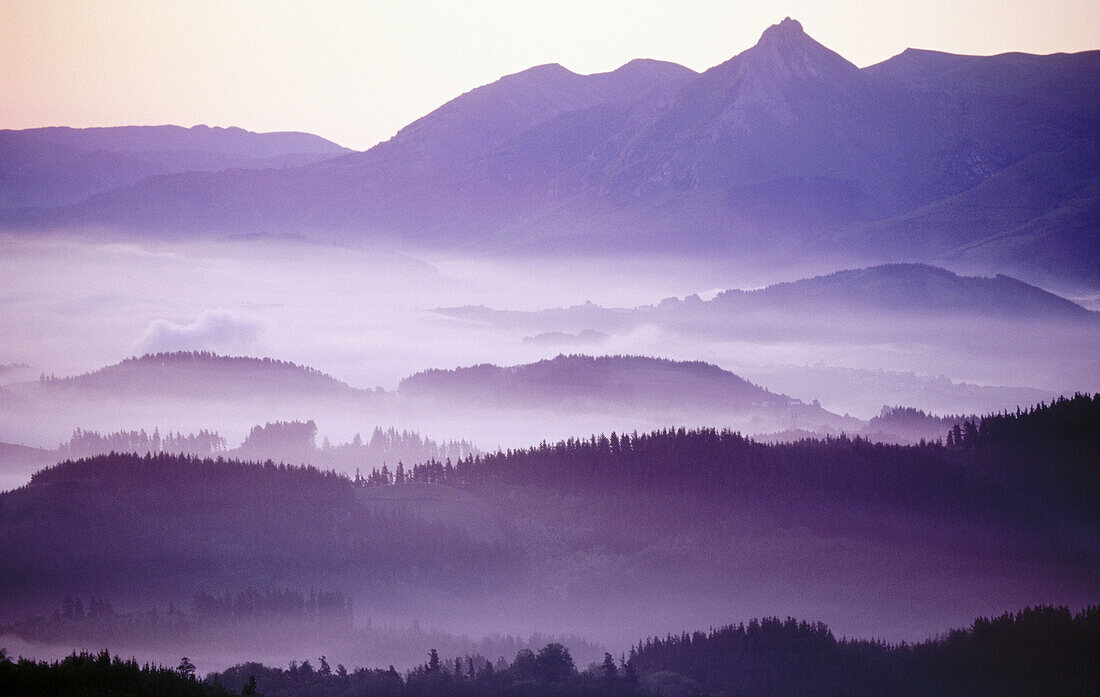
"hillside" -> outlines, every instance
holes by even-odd
[[[151,354],[125,359],[119,363],[80,375],[60,378],[46,375],[38,383],[47,394],[72,393],[90,393],[111,396],[130,395],[224,399],[243,398],[255,395],[287,395],[344,397],[365,394],[315,369],[276,359],[230,356],[223,356],[206,352],[176,352]]]
[[[218,593],[250,586],[339,587],[349,583],[386,585],[407,577],[409,570],[432,558],[433,566],[416,574],[416,584],[431,588],[489,564],[502,571],[508,563],[504,556],[450,528],[391,511],[383,514],[359,503],[351,479],[312,468],[160,454],[143,456],[117,454],[63,462],[36,473],[28,485],[0,495],[0,552],[7,561],[0,573],[0,587],[10,602],[9,613],[25,601],[55,598],[73,588],[98,595],[107,593],[117,601],[157,598],[161,592],[186,597],[197,590]],[[467,579],[477,587],[480,570]],[[390,541],[399,534],[402,544],[395,547]]]
[[[158,126],[105,128],[78,128],[55,127],[0,131],[0,208],[48,207],[75,203],[93,195],[134,184],[148,177],[191,171],[209,171],[237,168],[258,169],[302,165],[345,154],[348,150],[317,136],[303,133],[254,133],[237,128]]]
[[[684,362],[637,356],[608,356],[560,355],[553,359],[507,367],[486,364],[449,370],[428,370],[403,379],[398,390],[399,396],[450,403],[502,408],[550,408],[566,411],[608,411],[659,413],[700,416],[717,419],[734,414],[820,427],[851,428],[859,423],[786,396],[770,392],[714,365],[701,362]]]

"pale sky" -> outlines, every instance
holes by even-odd
[[[360,150],[387,138],[404,125],[464,91],[536,64],[556,62],[580,73],[606,71],[638,57],[671,60],[701,71],[751,46],[765,28],[789,15],[801,21],[808,34],[863,67],[913,47],[979,55],[1017,50],[1035,53],[1070,52],[1100,48],[1100,0],[924,0],[741,2],[726,0],[564,0],[536,4],[513,0],[392,0],[291,2],[231,0],[146,1],[104,0],[0,0],[0,129],[50,125],[97,126],[162,123],[232,125],[258,131],[297,130],[315,133]]]

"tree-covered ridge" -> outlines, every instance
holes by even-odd
[[[300,391],[330,394],[360,392],[333,377],[314,368],[268,357],[227,356],[205,351],[180,351],[148,354],[127,358],[116,364],[83,374],[66,377],[41,375],[39,381],[43,387],[82,389],[127,393],[149,393],[192,394],[196,396],[219,396],[236,391]]]
[[[566,648],[552,643],[537,651],[520,650],[510,662],[499,657],[495,662],[480,655],[445,658],[432,649],[427,662],[401,675],[396,670],[331,668],[323,656],[315,668],[308,660],[285,670],[247,663],[209,678],[234,689],[244,689],[253,679],[260,694],[273,697],[307,694],[323,697],[352,694],[370,697],[502,697],[506,696],[679,697],[878,696],[902,697],[995,695],[1001,697],[1030,696],[1077,697],[1091,694],[1100,678],[1100,607],[1088,607],[1074,614],[1066,607],[1039,606],[993,618],[979,618],[970,626],[913,645],[837,638],[825,624],[768,618],[701,632],[644,639],[619,661],[606,654],[603,661],[579,670]]]
[[[309,627],[336,636],[351,631],[353,619],[351,601],[339,591],[311,590],[307,592],[286,588],[249,589],[217,595],[205,592],[194,593],[188,609],[180,608],[170,601],[166,609],[152,608],[119,612],[108,598],[89,597],[86,602],[79,596],[66,595],[60,606],[53,609],[49,615],[36,615],[16,622],[0,623],[0,635],[14,635],[26,641],[48,644],[56,643],[107,644],[113,646],[152,646],[196,641],[196,637],[209,638],[212,633],[240,626],[253,630],[260,624],[283,627],[288,631]]]
[[[824,624],[772,618],[701,632],[645,640],[632,649],[629,659],[642,674],[675,672],[698,682],[703,694],[760,697],[775,695],[824,695],[958,696],[981,695],[1016,696],[1073,696],[1090,694],[1100,682],[1100,607],[1092,606],[1073,614],[1068,608],[1041,606],[992,618],[978,618],[970,627],[913,645],[892,645],[874,641],[837,639]]]
[[[507,554],[493,546],[473,540],[452,526],[362,504],[349,477],[314,467],[161,454],[115,454],[59,463],[37,472],[26,486],[0,495],[0,556],[7,560],[0,572],[0,587],[27,592],[59,591],[78,580],[89,592],[119,592],[153,583],[178,583],[181,587],[238,588],[248,585],[326,584],[323,579],[352,573],[361,584],[405,577],[413,567],[419,569],[416,580],[425,584],[466,581],[476,586],[488,571],[509,564]],[[121,567],[131,569],[121,589],[110,581]],[[28,588],[20,579],[31,577],[46,579],[36,588]]]
[[[977,419],[968,419],[954,425],[946,440],[959,458],[984,476],[995,479],[1026,501],[1054,516],[1069,518],[1080,517],[1094,524],[1100,524],[1100,395],[1078,394],[1070,398],[1064,397],[1023,410],[990,415]]]
[[[120,431],[104,434],[94,430],[90,431],[76,428],[68,441],[62,443],[58,449],[58,455],[63,458],[72,459],[114,452],[187,454],[199,457],[211,457],[225,454],[227,447],[226,439],[215,432],[203,429],[196,433],[167,432],[162,436],[156,427],[150,435],[144,428],[137,431]]]
[[[423,371],[404,379],[398,388],[402,394],[465,397],[489,397],[510,402],[555,402],[562,399],[583,399],[603,402],[636,403],[640,406],[673,403],[689,408],[703,401],[714,406],[730,405],[743,408],[755,405],[787,406],[799,402],[789,397],[775,394],[717,366],[699,361],[679,361],[656,357],[629,355],[594,356],[579,354],[561,355],[551,359],[505,367],[488,364],[446,370],[438,369]]]
[[[748,492],[819,499],[829,498],[942,511],[990,510],[1027,516],[1027,510],[1018,510],[1020,499],[1050,512],[1061,503],[1071,503],[1075,512],[1087,512],[1084,503],[1100,489],[1100,395],[1076,395],[1013,413],[995,414],[957,424],[946,445],[939,441],[910,446],[883,444],[844,435],[771,444],[760,443],[731,430],[673,428],[647,433],[599,435],[471,456],[452,462],[429,461],[382,478],[380,483],[412,481],[457,484],[497,481],[590,490],[608,487],[742,495]],[[1041,498],[1026,489],[1036,486]]]
[[[18,697],[230,697],[235,693],[215,684],[196,679],[193,666],[185,657],[176,669],[148,664],[141,665],[133,658],[125,660],[104,650],[96,654],[85,652],[75,653],[59,661],[47,662],[20,658],[13,661],[0,649],[0,684],[3,694]]]

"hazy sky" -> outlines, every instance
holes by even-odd
[[[727,0],[560,0],[536,4],[513,0],[395,0],[283,2],[214,1],[0,0],[0,128],[177,123],[239,126],[253,130],[302,130],[320,134],[350,147],[366,148],[456,95],[507,74],[541,63],[558,62],[579,73],[606,71],[638,56],[672,60],[701,71],[752,45],[763,29],[789,15],[801,21],[809,34],[861,66],[883,60],[910,46],[962,53],[988,54],[1014,50],[1042,53],[1100,48],[1100,0],[921,0],[742,2]]]

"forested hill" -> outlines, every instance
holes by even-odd
[[[108,593],[120,601],[134,592],[153,593],[169,590],[234,590],[246,586],[340,587],[344,576],[353,575],[359,583],[384,583],[419,568],[417,581],[429,585],[466,578],[475,588],[485,569],[507,565],[507,554],[471,540],[456,529],[395,513],[383,514],[360,504],[351,479],[313,468],[167,455],[112,454],[56,464],[35,474],[28,485],[0,495],[0,591],[10,600],[40,595],[51,600],[76,588],[85,593]],[[430,568],[418,567],[426,558],[434,560]]]
[[[276,359],[220,355],[208,352],[184,352],[145,354],[91,372],[69,377],[42,376],[39,381],[43,388],[93,392],[108,395],[144,395],[205,398],[236,397],[258,394],[284,394],[338,396],[356,396],[364,393],[316,369]]]
[[[399,386],[399,395],[463,403],[482,403],[525,408],[589,409],[637,414],[641,412],[667,414],[670,419],[693,415],[706,415],[715,421],[731,415],[760,417],[770,423],[796,424],[812,428],[852,429],[858,427],[858,422],[827,411],[819,406],[767,390],[715,365],[699,361],[680,361],[636,355],[593,356],[585,355],[559,355],[552,359],[511,366],[485,364],[448,370],[427,370],[404,379]]]
[[[978,618],[973,625],[915,645],[890,645],[872,641],[838,640],[825,625],[772,618],[714,630],[645,640],[631,651],[631,663],[642,675],[674,674],[692,682],[699,694],[750,697],[782,695],[867,697],[885,695],[899,697],[996,695],[1000,697],[1063,696],[1089,695],[1100,682],[1100,607],[1093,606],[1074,614],[1066,607],[1037,607],[993,618]]]
[[[781,510],[781,501],[831,508],[845,501],[866,506],[881,505],[930,512],[975,515],[984,510],[1023,521],[1039,514],[1091,524],[1097,522],[1095,503],[1100,487],[1100,395],[1079,395],[1011,414],[990,415],[958,425],[947,443],[931,442],[913,446],[888,445],[845,436],[774,444],[760,443],[732,431],[709,429],[671,429],[643,434],[609,434],[469,457],[453,463],[425,462],[404,475],[412,480],[464,484],[496,480],[518,485],[542,485],[588,491],[616,488],[640,491],[677,492],[702,500],[761,500]]]

